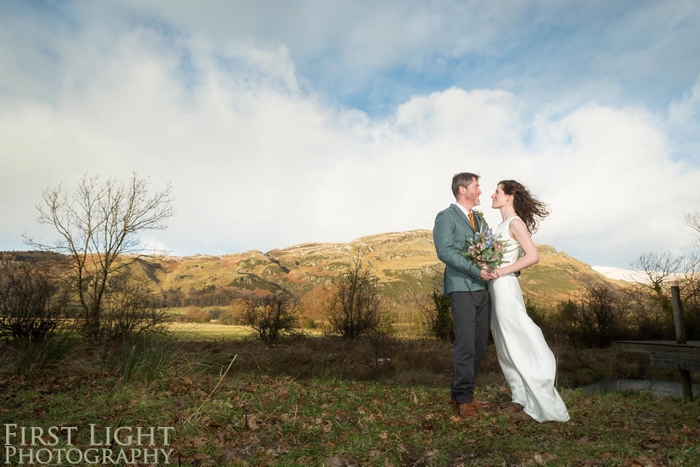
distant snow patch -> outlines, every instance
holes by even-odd
[[[648,276],[642,271],[630,270],[618,268],[601,266],[592,266],[592,269],[610,279],[617,280],[622,280],[627,282],[638,283],[648,282],[649,280]]]

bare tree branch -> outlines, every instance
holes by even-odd
[[[652,252],[641,254],[638,259],[631,264],[633,269],[643,271],[649,280],[648,284],[656,291],[660,291],[664,284],[672,280],[679,271],[684,261],[684,257],[675,255],[668,251],[661,251],[657,252]]]
[[[75,284],[83,312],[88,335],[95,338],[99,332],[102,301],[110,275],[144,256],[139,233],[148,230],[162,230],[166,228],[164,221],[174,215],[169,184],[163,191],[150,195],[148,179],[140,178],[135,171],[126,185],[112,178],[101,183],[99,176],[84,175],[78,183],[76,191],[71,195],[60,185],[54,189],[46,189],[43,194],[44,205],[38,207],[40,224],[53,225],[59,236],[53,243],[44,243],[25,236],[25,243],[37,249],[64,254],[71,258],[71,266],[75,274]]]
[[[684,256],[678,256],[668,251],[643,253],[631,266],[634,269],[643,271],[650,281],[646,282],[638,281],[638,286],[650,290],[653,294],[658,304],[663,312],[670,315],[672,312],[672,308],[669,291],[667,290],[670,283],[678,281],[678,274],[685,260]]]
[[[695,212],[686,214],[684,218],[686,224],[694,230],[700,235],[700,212]]]

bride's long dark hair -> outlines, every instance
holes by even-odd
[[[538,230],[539,222],[550,214],[545,203],[538,200],[530,193],[529,189],[517,181],[511,180],[504,180],[497,183],[501,187],[504,193],[508,195],[513,195],[513,206],[516,213],[525,224],[531,236]]]

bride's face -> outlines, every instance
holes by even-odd
[[[492,196],[491,194],[492,204],[492,208],[497,209],[508,204],[508,202],[512,199],[512,195],[508,195],[503,192],[502,185],[498,185],[496,190]]]

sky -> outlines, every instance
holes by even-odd
[[[449,184],[454,173],[466,171],[481,174],[481,209],[492,226],[500,223],[499,211],[491,209],[490,197],[500,180],[515,179],[526,185],[552,212],[532,238],[591,265],[626,268],[642,254],[651,251],[690,252],[697,236],[684,222],[684,215],[700,211],[700,5],[696,0],[485,1],[331,0],[281,1],[179,0],[0,1],[0,250],[27,250],[24,235],[49,241],[58,234],[36,221],[43,191],[61,186],[71,192],[84,174],[127,182],[133,172],[148,180],[153,193],[171,186],[176,215],[167,221],[167,230],[143,232],[142,244],[167,249],[172,255],[223,254],[279,248],[310,242],[348,242],[363,236],[433,227],[435,215],[454,201]]]

